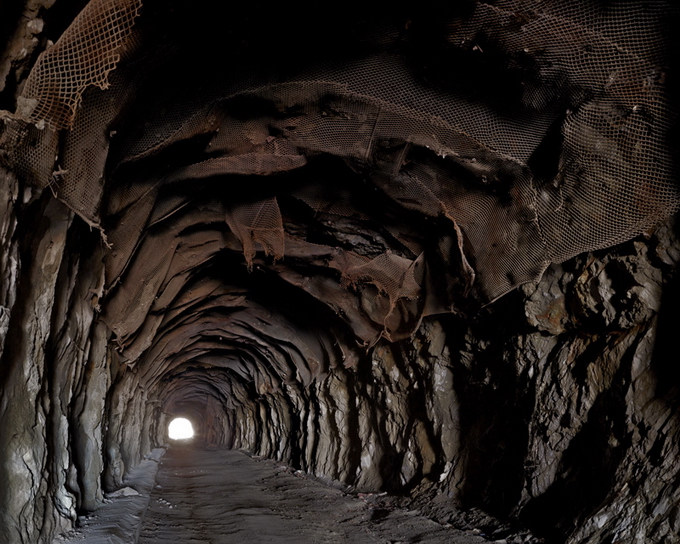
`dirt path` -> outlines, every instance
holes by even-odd
[[[161,463],[147,512],[144,517],[139,544],[180,542],[205,543],[280,543],[311,544],[351,542],[374,543],[414,542],[471,544],[485,542],[484,539],[444,527],[407,510],[375,511],[364,501],[312,480],[290,474],[285,468],[271,461],[257,461],[237,451],[210,451],[187,448],[176,448],[168,451]]]
[[[238,451],[195,449],[187,446],[170,448],[161,460],[150,497],[144,493],[148,506],[136,531],[140,544],[182,543],[201,544],[237,543],[242,544],[267,543],[285,544],[386,543],[419,543],[476,544],[489,543],[484,539],[434,522],[406,509],[378,509],[366,501],[300,475],[291,474],[287,468],[270,460],[255,460]],[[94,535],[100,525],[112,523],[105,511],[127,498],[120,498],[99,510],[74,542],[118,542],[117,538],[103,540],[101,531]],[[131,535],[125,544],[135,542],[136,535]]]

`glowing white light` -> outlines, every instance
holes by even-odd
[[[168,435],[170,439],[177,440],[184,440],[193,438],[194,432],[193,427],[190,421],[184,418],[175,418],[170,422],[168,429]]]

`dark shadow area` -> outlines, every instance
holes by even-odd
[[[472,328],[482,341],[471,347],[460,334],[466,330],[465,324],[451,320],[449,327],[453,337],[450,349],[455,354],[452,362],[453,384],[460,407],[460,435],[464,478],[460,496],[463,508],[478,507],[501,519],[506,518],[519,499],[523,483],[524,462],[528,438],[528,422],[535,402],[525,378],[517,375],[515,365],[507,359],[504,351],[514,335],[525,331],[525,319],[520,309],[521,294],[514,292],[482,311],[473,319]]]

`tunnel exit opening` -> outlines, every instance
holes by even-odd
[[[168,437],[172,440],[191,440],[194,436],[194,431],[192,423],[188,419],[179,417],[173,419],[168,426]]]

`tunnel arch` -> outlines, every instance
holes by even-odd
[[[669,371],[652,348],[663,290],[676,275],[677,241],[670,218],[680,202],[674,166],[677,152],[668,136],[677,123],[677,102],[671,92],[675,69],[670,32],[679,11],[670,1],[580,2],[465,1],[443,8],[425,4],[403,8],[350,4],[334,17],[297,34],[298,14],[283,7],[262,14],[257,4],[235,6],[229,20],[206,17],[219,3],[195,7],[176,0],[91,0],[78,20],[59,1],[40,12],[49,33],[24,44],[32,53],[8,62],[15,84],[17,111],[0,115],[2,193],[0,321],[2,412],[9,429],[0,440],[3,461],[14,451],[25,464],[3,463],[3,524],[15,540],[38,541],[71,526],[78,513],[93,510],[155,446],[165,444],[168,418],[182,412],[195,421],[197,444],[246,450],[367,492],[399,492],[435,511],[429,497],[446,502],[444,518],[467,524],[461,512],[474,507],[565,542],[599,542],[637,529],[652,539],[668,531],[676,491],[648,484],[676,474],[678,427],[672,392],[659,399],[648,385]],[[87,76],[73,85],[51,84],[73,58]],[[669,496],[668,508],[650,518],[638,498]],[[106,61],[90,64],[77,43],[84,35]],[[67,18],[73,23],[52,48],[46,42]],[[103,13],[117,21],[118,35],[102,29]],[[46,520],[31,519],[35,504],[45,504]],[[587,463],[579,454],[591,442],[596,453]],[[44,484],[35,491],[26,483],[46,473]],[[564,497],[597,497],[566,505]],[[14,505],[15,490],[30,498]]]

